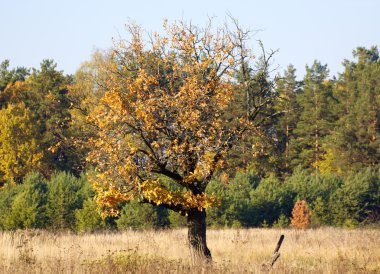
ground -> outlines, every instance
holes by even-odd
[[[269,273],[263,265],[269,261],[281,233],[286,236],[280,251],[281,255],[270,273],[380,273],[380,250],[379,245],[380,229],[356,229],[352,230],[329,228],[304,230],[280,229],[240,229],[208,230],[208,244],[213,256],[214,262],[212,266],[191,268],[190,253],[187,246],[187,231],[183,229],[176,230],[144,231],[106,232],[89,234],[75,234],[67,232],[28,231],[0,232],[0,273],[160,273]]]

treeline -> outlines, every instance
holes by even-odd
[[[297,200],[306,200],[312,212],[312,224],[317,225],[342,225],[349,226],[378,222],[380,215],[379,171],[380,149],[380,61],[378,49],[374,47],[370,49],[358,48],[353,52],[354,61],[343,61],[344,69],[337,77],[330,77],[327,66],[317,61],[306,67],[306,73],[302,81],[297,81],[295,68],[290,65],[284,73],[278,75],[274,92],[276,98],[264,111],[263,116],[270,117],[255,128],[252,134],[247,134],[231,152],[224,169],[219,171],[208,188],[208,193],[215,193],[221,200],[221,206],[208,210],[208,224],[216,227],[235,226],[287,226],[292,209]],[[75,75],[65,75],[52,60],[44,60],[39,68],[28,69],[22,67],[11,69],[7,60],[0,64],[0,188],[0,229],[9,229],[39,227],[39,228],[87,230],[110,227],[116,228],[135,227],[174,227],[185,223],[184,217],[162,208],[132,203],[124,205],[120,218],[102,220],[98,214],[89,181],[84,175],[93,169],[86,162],[87,149],[84,144],[92,137],[95,130],[85,117],[91,109],[98,106],[107,79],[102,72],[102,65],[113,57],[107,53],[96,53],[90,61],[83,64]],[[245,111],[244,95],[237,90],[236,99],[225,115],[233,116],[237,112]]]
[[[304,200],[308,202],[311,215],[310,222],[311,227],[322,226],[332,226],[355,227],[359,225],[367,225],[377,222],[379,217],[379,202],[380,168],[375,172],[368,167],[357,173],[350,173],[344,178],[334,175],[309,174],[305,171],[298,169],[283,181],[273,176],[261,179],[252,172],[238,172],[234,178],[227,182],[224,176],[214,179],[208,188],[208,192],[216,194],[220,198],[221,206],[208,209],[207,224],[214,228],[237,227],[289,227],[293,207],[298,200]],[[7,230],[35,228],[56,230],[61,229],[69,229],[82,232],[103,229],[149,229],[182,227],[186,225],[186,218],[165,208],[132,202],[123,204],[120,217],[101,219],[94,197],[94,193],[85,175],[77,177],[65,172],[60,172],[54,174],[48,181],[40,173],[31,173],[25,177],[23,183],[15,186],[7,186],[0,193],[0,229]]]
[[[74,120],[69,106],[73,106],[68,94],[70,88],[74,83],[74,77],[57,70],[57,65],[51,60],[44,60],[39,69],[31,69],[21,68],[9,69],[9,60],[1,62],[0,69],[0,186],[6,184],[20,184],[26,174],[32,171],[37,171],[47,178],[57,171],[67,171],[79,176],[84,156],[79,148],[73,146],[73,137],[79,133],[73,125]]]
[[[380,161],[380,62],[378,49],[374,47],[370,49],[358,48],[352,53],[356,61],[343,61],[344,71],[337,76],[330,78],[327,66],[316,61],[310,66],[306,66],[306,73],[302,81],[297,81],[295,69],[290,65],[277,82],[275,91],[278,95],[271,108],[267,112],[272,113],[274,117],[261,127],[258,135],[248,136],[241,148],[238,155],[248,153],[246,158],[238,157],[245,160],[245,163],[255,168],[259,175],[264,177],[272,174],[281,177],[291,174],[299,166],[312,172],[316,171],[323,174],[339,174],[343,175],[351,171],[357,171],[367,167],[375,167]]]

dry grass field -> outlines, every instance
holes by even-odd
[[[190,264],[186,238],[186,230],[141,231],[111,232],[78,235],[66,232],[54,233],[43,231],[30,231],[0,232],[0,273],[7,273],[159,273],[380,273],[380,230],[372,230],[366,229],[350,230],[327,228],[298,231],[269,229],[213,230],[208,230],[208,243],[213,255],[214,262],[212,266],[192,268]],[[262,265],[270,259],[278,239],[282,233],[286,236],[280,251],[281,255],[272,269],[268,270]]]

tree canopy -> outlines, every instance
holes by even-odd
[[[134,199],[155,205],[161,205],[188,216],[190,242],[198,239],[191,222],[201,222],[205,227],[205,209],[217,201],[205,192],[207,186],[216,170],[222,166],[230,149],[254,123],[263,109],[271,102],[273,85],[268,79],[268,57],[262,56],[258,63],[259,69],[253,73],[248,70],[252,57],[245,43],[248,37],[248,32],[243,32],[237,25],[235,33],[226,28],[214,30],[210,24],[205,28],[200,28],[181,22],[173,25],[165,25],[166,35],[154,34],[148,43],[144,43],[142,29],[134,24],[128,26],[130,40],[117,44],[111,54],[112,58],[106,68],[108,77],[104,88],[105,94],[88,118],[96,125],[96,137],[90,139],[91,149],[88,159],[96,165],[97,177],[94,182],[99,204],[105,208],[109,214],[117,214],[120,202]],[[224,114],[233,101],[238,89],[244,90],[246,95],[246,110],[240,115],[229,117]],[[233,77],[241,69],[239,82]],[[204,244],[204,254],[208,256],[207,248]]]

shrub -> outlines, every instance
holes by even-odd
[[[331,198],[330,203],[330,207],[333,212],[334,219],[334,223],[338,225],[342,225],[346,226],[347,221],[352,226],[359,223],[366,223],[379,221],[380,216],[380,178],[377,177],[370,168],[361,170],[360,172],[350,174],[344,181],[344,183],[341,188],[337,190]]]
[[[88,182],[84,177],[78,178],[66,172],[61,172],[55,174],[48,183],[47,215],[50,228],[55,229],[63,229],[67,228],[71,229],[75,229],[76,225],[75,210],[83,208],[83,201],[88,198],[86,193]]]
[[[75,211],[76,227],[77,231],[84,232],[93,231],[104,228],[106,227],[105,221],[103,221],[98,211],[97,210],[97,205],[93,198],[88,198],[88,199],[84,201],[82,209],[78,209]]]
[[[326,203],[322,197],[317,197],[317,198],[312,205],[312,207],[311,222],[313,226],[329,225],[332,224],[331,215],[331,211],[329,207],[329,203]]]
[[[287,217],[283,214],[281,214],[279,218],[274,222],[273,227],[276,228],[284,228],[288,227],[290,222],[288,217]]]
[[[3,198],[2,201],[2,205],[0,205],[2,228],[7,230],[35,228],[44,228],[46,224],[46,210],[45,212],[46,200],[47,186],[45,181],[41,174],[35,172],[28,175],[24,178],[23,184],[14,187],[10,187],[2,193]]]
[[[291,225],[293,228],[302,229],[308,228],[310,224],[310,221],[311,215],[309,211],[307,202],[304,200],[300,200],[302,201],[297,201],[295,204],[292,212]]]
[[[159,227],[159,215],[156,207],[149,204],[142,204],[135,201],[132,201],[125,204],[122,209],[120,218],[116,222],[118,229],[148,229],[155,228]]]
[[[294,200],[295,194],[291,192],[284,182],[281,181],[277,178],[272,176],[262,180],[256,189],[252,190],[250,194],[251,196],[252,211],[256,215],[251,217],[252,221],[252,225],[256,226],[261,224],[265,221],[269,226],[273,224],[280,216],[282,213],[286,216],[290,216]]]
[[[172,228],[183,227],[187,225],[187,220],[186,216],[183,216],[178,213],[173,211],[169,211],[168,220],[169,218],[170,227]]]

